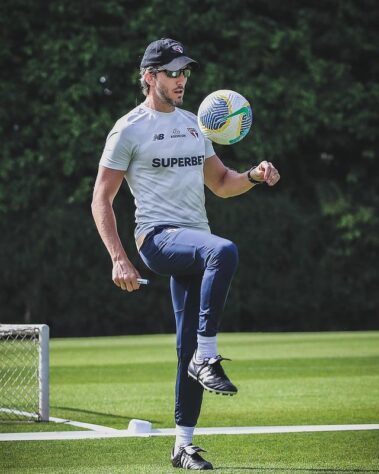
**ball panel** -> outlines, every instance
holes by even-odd
[[[202,108],[200,119],[204,130],[215,131],[220,131],[228,126],[228,122],[227,118],[230,112],[231,108],[230,100],[229,102],[226,97],[218,96],[212,96]]]
[[[199,108],[198,115],[198,121],[199,127],[204,135],[216,143],[221,144],[231,144],[236,143],[244,138],[250,130],[253,119],[252,111],[249,102],[240,94],[236,92],[228,90],[219,90],[210,94],[204,99]]]

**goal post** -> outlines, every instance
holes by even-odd
[[[0,421],[49,421],[49,326],[42,324],[12,325],[8,324],[0,324]]]

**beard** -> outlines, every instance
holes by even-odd
[[[159,85],[156,89],[157,94],[160,100],[164,103],[176,107],[174,106],[179,106],[183,104],[183,98],[181,98],[176,100],[169,97],[169,93],[168,88],[167,88],[163,86]],[[183,96],[184,94],[184,88],[183,90]]]

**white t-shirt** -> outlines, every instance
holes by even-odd
[[[136,224],[135,237],[145,234],[155,226],[164,224],[201,229],[210,232],[205,207],[203,164],[205,160],[215,154],[212,144],[199,130],[196,116],[190,112],[177,108],[171,113],[158,112],[141,104],[117,121],[108,136],[100,162],[103,167],[125,171],[125,177],[135,201],[136,209]]]

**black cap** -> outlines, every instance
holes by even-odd
[[[166,38],[151,42],[146,49],[140,65],[141,68],[145,68],[151,66],[161,67],[168,70],[173,71],[183,68],[191,63],[197,64],[197,62],[186,55],[186,51],[182,43],[172,39]]]

